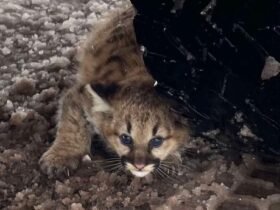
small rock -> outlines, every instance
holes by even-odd
[[[54,56],[50,58],[50,63],[49,68],[52,69],[57,69],[66,68],[71,63],[68,58],[64,57],[62,57]]]
[[[41,92],[37,97],[36,99],[39,101],[47,101],[53,98],[57,92],[56,91],[53,87],[46,89]]]
[[[7,101],[5,108],[8,110],[12,110],[14,107],[12,101],[8,100]]]
[[[26,112],[19,110],[15,111],[17,112],[12,113],[11,117],[9,123],[10,121],[11,126],[12,125],[18,126],[21,125],[25,118],[26,118],[27,114]]]
[[[15,199],[16,201],[20,201],[23,200],[24,196],[24,193],[20,192],[19,192],[17,193],[16,194]]]
[[[25,78],[21,78],[19,79],[15,82],[15,83],[13,87],[13,89],[16,94],[31,95],[35,92],[35,81],[31,79]]]
[[[73,189],[58,181],[56,181],[55,186],[55,191],[59,196],[63,197],[67,195],[72,194],[73,190]]]
[[[62,199],[62,202],[63,204],[68,206],[72,201],[71,200],[69,197],[65,197],[67,198]]]
[[[266,60],[265,65],[262,72],[261,77],[262,80],[267,80],[278,75],[280,72],[280,63],[273,57],[269,56]]]
[[[51,1],[49,0],[32,0],[32,4],[36,4],[39,5],[43,4],[47,4]]]
[[[72,203],[70,209],[71,210],[85,210],[82,205],[81,203]]]
[[[7,91],[2,90],[1,92],[0,90],[0,106],[3,106],[7,104],[7,100],[9,95]]]
[[[8,55],[12,52],[11,51],[9,48],[5,47],[1,49],[1,50],[3,54],[4,55]]]
[[[71,58],[75,55],[76,51],[77,50],[73,47],[65,47],[67,48],[62,48],[62,55],[67,56],[65,57]]]
[[[0,180],[0,188],[3,188],[1,189],[6,188],[8,187],[8,184],[3,181]]]

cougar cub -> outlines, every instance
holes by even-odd
[[[91,137],[94,133],[98,133],[105,142],[109,150],[113,151],[119,156],[118,161],[122,168],[128,170],[135,176],[143,177],[152,172],[168,166],[164,165],[164,161],[169,163],[180,159],[179,151],[189,138],[189,132],[185,123],[181,122],[179,118],[170,109],[174,103],[159,95],[154,89],[154,81],[147,71],[143,62],[140,47],[136,41],[133,26],[134,9],[129,9],[114,16],[94,30],[89,36],[83,50],[77,82],[64,96],[61,103],[56,138],[53,144],[42,156],[39,163],[43,171],[48,174],[66,169],[76,169],[80,160],[85,154],[89,153]]]

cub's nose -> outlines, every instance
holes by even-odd
[[[135,168],[137,168],[139,170],[143,169],[145,166],[145,164],[143,163],[136,163],[134,164]]]

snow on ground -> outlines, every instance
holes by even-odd
[[[195,139],[193,143],[201,151],[184,157],[185,168],[175,177],[165,178],[137,179],[124,174],[108,173],[94,167],[94,162],[87,159],[76,172],[69,177],[59,177],[50,179],[41,173],[38,166],[38,159],[54,139],[55,129],[55,115],[59,98],[63,91],[73,83],[77,67],[76,55],[80,44],[91,27],[109,13],[127,3],[126,1],[104,0],[0,0],[0,209],[28,210],[32,209],[39,210],[57,209],[66,210],[140,209],[171,210],[181,209],[188,210],[267,210],[280,210],[280,194],[279,165],[264,164],[253,157],[248,155],[238,156],[234,158],[215,154],[202,139]]]

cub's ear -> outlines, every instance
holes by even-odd
[[[111,83],[109,84],[92,84],[90,85],[93,91],[95,91],[102,99],[107,101],[111,98],[117,93],[120,88],[121,87],[117,84],[115,83]]]
[[[183,107],[176,103],[175,102],[171,108],[170,106],[170,111],[173,116],[175,125],[182,127],[189,127],[190,125],[189,121],[190,119],[188,115],[186,114],[187,112]]]
[[[92,106],[91,111],[94,113],[107,113],[107,114],[111,112],[110,100],[116,93],[119,89],[119,86],[115,84],[88,84],[87,86],[86,84],[86,89],[92,100]]]

